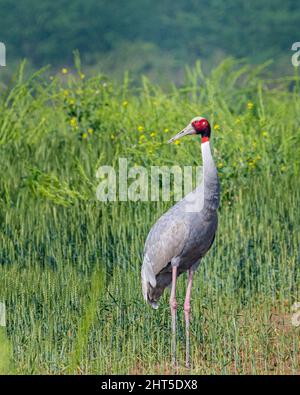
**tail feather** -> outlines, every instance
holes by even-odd
[[[155,309],[159,308],[158,307],[158,303],[155,301],[150,297],[151,291],[152,289],[156,287],[157,282],[156,281],[156,277],[152,267],[151,262],[148,257],[149,256],[145,255],[143,263],[141,272],[142,282],[142,288],[144,299]]]

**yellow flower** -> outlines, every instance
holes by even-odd
[[[77,121],[76,117],[72,117],[70,121],[70,123],[71,127],[76,128],[78,127]]]
[[[177,139],[175,142],[176,145],[179,145],[180,143],[179,139],[178,141]]]
[[[144,140],[145,139],[145,135],[144,134],[140,136],[140,140]]]
[[[268,137],[268,133],[264,131],[262,133],[263,138],[264,137]]]
[[[220,163],[216,166],[221,169],[222,167],[223,169],[223,164],[221,163]]]
[[[87,132],[90,134],[93,134],[94,130],[92,128],[88,128]]]
[[[80,79],[84,79],[85,78],[85,74],[81,72],[79,72]]]
[[[75,100],[74,99],[70,99],[69,102],[70,105],[74,105],[75,104]]]
[[[165,133],[168,133],[169,131],[168,127],[167,129],[166,127],[164,130]]]
[[[249,110],[253,109],[254,105],[250,100],[247,104],[247,106],[248,110]]]
[[[66,97],[68,97],[69,94],[68,90],[65,89],[63,92],[63,95]]]
[[[238,124],[242,121],[241,120],[238,116],[238,119],[237,117],[235,123]]]
[[[87,133],[83,133],[82,136],[83,139],[87,139],[88,136]]]
[[[123,107],[127,107],[128,105],[128,101],[124,100],[122,104]]]
[[[63,73],[61,74],[65,74],[64,75],[68,73],[68,69],[66,68],[62,68],[61,72]]]
[[[214,126],[214,130],[219,130],[220,129],[220,125],[219,124],[215,124]]]
[[[150,135],[151,137],[155,137],[156,135],[155,131],[154,133],[153,131]]]
[[[139,127],[138,125],[138,130],[139,132],[143,132],[144,131],[144,127],[140,125]]]

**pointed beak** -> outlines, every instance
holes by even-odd
[[[192,125],[190,124],[180,132],[173,137],[167,142],[170,143],[171,143],[187,135],[190,135],[195,134],[195,131]]]

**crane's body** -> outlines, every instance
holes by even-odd
[[[202,182],[195,190],[180,201],[167,211],[154,225],[150,231],[145,243],[144,254],[144,260],[142,270],[142,275],[144,298],[156,309],[157,303],[166,286],[170,284],[172,280],[172,264],[178,266],[177,276],[191,268],[196,269],[201,260],[212,245],[217,227],[217,211],[219,200],[219,184],[216,169],[212,160],[210,149],[209,142],[201,144],[203,161],[203,178]]]
[[[154,225],[150,231],[145,243],[142,271],[142,285],[144,298],[153,308],[157,308],[159,299],[167,286],[172,285],[170,302],[172,315],[173,345],[173,358],[175,362],[175,332],[176,326],[175,321],[177,305],[175,296],[176,280],[179,275],[187,271],[189,275],[189,279],[185,307],[187,330],[187,360],[185,364],[189,365],[189,342],[188,338],[189,334],[190,297],[193,274],[200,262],[212,245],[214,240],[218,222],[217,211],[219,204],[220,187],[216,168],[211,153],[209,138],[210,134],[210,128],[208,122],[209,136],[202,136],[202,142],[201,146],[203,165],[203,178],[201,184],[193,191],[167,211]],[[175,140],[187,134],[198,134],[196,129],[196,133],[193,133],[191,128],[186,128],[172,139]],[[207,121],[197,116],[197,122]]]

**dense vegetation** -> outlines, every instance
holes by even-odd
[[[130,165],[141,164],[147,167],[162,164],[197,165],[202,162],[197,138],[187,138],[178,145],[169,145],[165,142],[195,115],[206,115],[213,127],[213,152],[222,182],[222,202],[220,210],[220,225],[215,245],[203,262],[196,276],[192,308],[192,373],[299,373],[299,328],[291,326],[291,305],[300,299],[299,240],[300,108],[298,77],[269,81],[260,79],[260,70],[228,60],[204,77],[199,63],[188,71],[183,86],[164,91],[144,78],[139,86],[133,88],[127,76],[121,85],[99,75],[91,78],[85,77],[77,58],[77,70],[48,78],[40,72],[26,79],[21,68],[14,85],[1,92],[0,111],[0,298],[7,306],[7,331],[0,330],[0,370],[21,373],[111,373],[170,372],[170,323],[167,291],[158,311],[152,311],[143,301],[139,284],[143,244],[151,225],[173,202],[121,202],[106,204],[95,199],[96,171],[100,164],[111,164],[118,167],[118,157],[127,157]],[[179,357],[183,360],[184,329],[182,309],[185,284],[183,276],[178,285],[179,313]]]
[[[260,0],[247,1],[243,0],[187,0],[183,1],[159,0],[129,0],[125,2],[118,0],[101,0],[45,1],[28,0],[13,2],[6,0],[0,0],[1,17],[0,30],[0,41],[6,42],[10,69],[14,59],[18,62],[23,58],[28,58],[34,67],[43,66],[49,63],[57,67],[70,64],[72,60],[72,51],[77,48],[82,55],[84,64],[94,66],[100,65],[102,70],[121,74],[124,69],[130,69],[135,73],[147,73],[156,72],[156,77],[163,71],[173,72],[174,78],[180,79],[180,71],[186,63],[192,64],[198,57],[210,65],[227,56],[240,57],[247,57],[253,62],[259,62],[272,58],[275,66],[286,73],[284,66],[290,65],[290,51],[292,43],[300,40],[296,35],[300,22],[300,9],[298,0],[265,0],[262,4]]]

